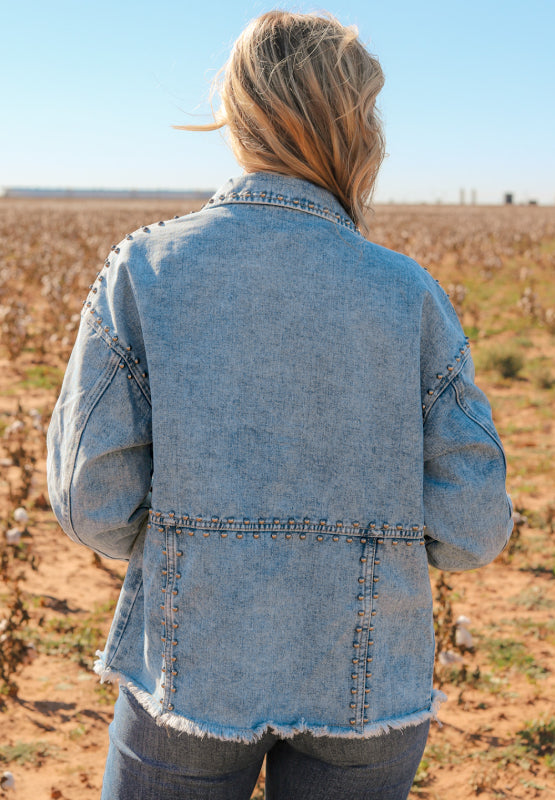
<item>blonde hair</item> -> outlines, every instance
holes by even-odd
[[[356,28],[343,26],[335,18],[275,10],[264,14],[252,21],[237,40],[223,72],[218,91],[222,102],[213,124],[174,126],[186,130],[215,130],[228,125],[231,148],[240,165],[248,172],[266,171],[304,178],[332,192],[359,227],[365,228],[364,209],[371,197],[378,171],[384,156],[384,136],[374,103],[384,81],[380,64],[360,42]]]

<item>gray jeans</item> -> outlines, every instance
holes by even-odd
[[[266,778],[266,800],[406,800],[423,753],[429,730],[429,722],[366,739],[327,738],[301,734],[286,740],[269,733],[251,744],[196,737],[158,726],[127,689],[122,687],[115,708],[114,720],[110,726],[110,743],[101,800],[229,800],[250,800],[265,755],[267,759]]]

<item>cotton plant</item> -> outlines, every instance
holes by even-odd
[[[15,790],[15,780],[13,774],[9,771],[4,771],[0,779],[0,789],[5,790]]]

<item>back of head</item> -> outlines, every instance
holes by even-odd
[[[383,133],[375,107],[376,97],[383,85],[383,74],[379,63],[359,41],[357,29],[343,26],[332,17],[271,11],[253,20],[237,40],[224,70],[220,88],[221,106],[213,126],[179,126],[188,129],[212,129],[228,125],[231,146],[237,160],[247,172],[267,171],[303,178],[331,191],[358,225],[364,227],[364,206],[369,200],[384,153]]]

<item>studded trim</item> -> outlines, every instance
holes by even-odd
[[[254,191],[247,190],[240,192],[232,191],[225,194],[218,194],[213,196],[203,208],[207,209],[231,203],[246,203],[278,206],[311,214],[328,220],[349,229],[358,235],[362,236],[351,218],[334,211],[327,206],[323,206],[307,198],[299,197],[291,197],[269,191]]]
[[[413,542],[423,538],[427,526],[420,524],[409,525],[400,523],[393,525],[386,522],[378,522],[362,523],[358,521],[346,522],[339,520],[333,523],[326,519],[294,518],[250,518],[190,516],[178,514],[172,511],[164,512],[150,509],[148,527],[159,526],[160,532],[167,526],[175,527],[177,534],[195,535],[198,531],[205,539],[215,534],[225,538],[230,534],[235,534],[239,539],[248,534],[257,539],[264,533],[269,533],[272,539],[283,538],[289,541],[295,533],[303,540],[308,534],[314,534],[315,542],[321,542],[329,538],[334,542],[342,541],[349,544],[356,540],[364,544],[368,538],[384,537],[396,544],[396,540]]]
[[[432,407],[436,401],[459,373],[470,356],[470,346],[468,337],[465,337],[465,342],[460,347],[457,353],[454,353],[451,362],[445,366],[446,367],[436,374],[434,383],[426,390],[422,400],[422,410],[424,421],[425,421]]]

